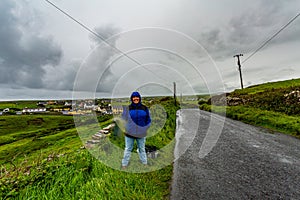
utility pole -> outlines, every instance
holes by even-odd
[[[241,89],[243,89],[243,82],[241,69],[240,56],[243,56],[243,54],[236,54],[238,55],[234,55],[233,57],[237,57],[238,61],[237,61],[240,77],[241,85]]]
[[[184,103],[183,102],[183,96],[181,92],[180,104]]]
[[[173,82],[174,90],[174,101],[175,107],[177,105],[176,102],[176,82]]]

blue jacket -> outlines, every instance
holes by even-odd
[[[147,133],[147,129],[149,128],[151,123],[151,119],[149,111],[147,107],[141,103],[141,97],[139,93],[137,92],[133,92],[131,96],[131,103],[128,107],[124,107],[122,117],[126,122],[125,130],[125,134],[130,137],[140,138],[145,137]],[[132,98],[133,97],[139,97],[140,99],[139,103],[137,104],[133,103]]]

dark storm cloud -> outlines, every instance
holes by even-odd
[[[70,61],[67,61],[67,63],[60,64],[54,67],[48,67],[46,70],[47,77],[46,75],[44,82],[46,83],[45,88],[50,89],[76,91],[104,92],[108,92],[112,90],[113,84],[116,80],[116,78],[111,71],[110,68],[107,68],[108,64],[113,56],[117,52],[111,47],[116,45],[116,40],[119,38],[117,37],[110,38],[115,34],[120,31],[112,25],[107,25],[105,26],[98,27],[93,30],[101,37],[98,37],[93,34],[89,35],[91,50],[88,55],[84,60],[78,59]],[[105,39],[110,45],[107,45],[101,38]]]
[[[118,77],[114,74],[113,74],[109,65],[107,64],[112,61],[112,57],[118,53],[118,54],[120,53],[113,48],[111,47],[116,47],[116,43],[119,37],[114,34],[118,34],[121,30],[118,28],[112,25],[108,25],[106,26],[96,28],[96,32],[104,38],[111,46],[106,48],[106,52],[104,55],[102,60],[98,63],[100,68],[101,74],[98,85],[96,90],[99,92],[111,92],[113,89],[114,85],[117,81]],[[98,49],[99,53],[103,55],[103,49],[99,48]],[[103,42],[99,40],[98,40],[98,42]]]
[[[78,60],[75,60],[68,63],[64,63],[63,66],[49,67],[45,70],[47,75],[44,80],[45,86],[45,88],[49,89],[62,90],[67,90],[72,91],[77,72],[80,67],[82,61]]]
[[[119,37],[115,35],[120,32],[120,29],[111,24],[108,25],[103,26],[94,28],[96,29],[94,30],[97,35],[91,34],[90,36],[91,40],[99,44],[100,43],[101,43],[105,40],[107,42],[112,46],[115,46],[116,41],[118,38]]]
[[[107,25],[95,28],[95,32],[101,37],[97,37],[96,35],[89,35],[92,43],[92,47],[91,51],[89,55],[79,68],[77,73],[76,80],[74,80],[75,86],[74,90],[79,91],[84,91],[111,92],[112,89],[118,78],[112,72],[109,64],[112,60],[113,56],[119,53],[115,48],[118,37],[111,37],[115,35],[120,30],[112,25]],[[104,43],[103,38],[105,41]]]
[[[266,0],[260,2],[259,6],[255,9],[254,8],[247,10],[244,14],[232,17],[228,24],[220,27],[215,27],[207,29],[202,32],[198,41],[204,46],[214,59],[219,60],[225,59],[237,53],[243,52],[244,54],[253,52],[260,45],[274,34],[293,17],[297,14],[296,9],[293,10],[288,4],[297,1]],[[290,28],[281,34],[285,34],[281,37],[278,35],[269,45],[281,43],[289,41],[299,40],[299,34],[300,30],[299,25],[299,20],[292,23]]]
[[[59,63],[62,56],[62,52],[59,46],[55,44],[52,38],[39,34],[37,30],[32,30],[33,27],[28,24],[29,19],[32,20],[40,20],[35,16],[27,15],[31,13],[26,11],[26,15],[22,15],[22,12],[25,12],[27,8],[22,3],[18,4],[14,1],[8,0],[1,0],[0,5],[0,19],[1,23],[0,30],[0,39],[1,43],[0,48],[0,83],[6,84],[19,85],[23,87],[34,88],[40,88],[44,86],[43,79],[45,72],[44,67],[47,65],[56,65]],[[28,20],[23,18],[28,16]]]

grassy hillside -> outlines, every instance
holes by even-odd
[[[264,127],[274,131],[278,131],[295,136],[300,138],[300,79],[289,80],[262,84],[249,87],[242,90],[239,89],[227,94],[219,95],[213,97],[206,102],[201,102],[200,107],[201,109],[215,112],[221,114],[226,114],[227,117],[245,122],[250,124]]]
[[[265,92],[278,89],[291,88],[299,88],[300,86],[300,79],[293,79],[289,80],[274,82],[270,82],[257,85],[250,86],[242,90],[243,89],[238,89],[232,92],[231,95],[236,95],[249,94],[253,94]]]
[[[39,107],[37,105],[37,101],[9,101],[7,102],[0,102],[0,110],[4,110],[2,109],[8,108],[16,110],[21,110],[25,108],[26,107],[31,108],[35,108]]]
[[[75,128],[72,116],[32,115],[10,115],[6,116],[0,116],[0,162],[1,166],[0,171],[0,199],[163,199],[168,197],[169,193],[170,182],[172,174],[172,166],[170,165],[158,170],[146,173],[129,173],[122,171],[113,169],[105,165],[92,155],[83,145],[78,135],[77,129]],[[167,113],[168,117],[167,121],[159,133],[149,139],[146,144],[156,145],[159,147],[168,144],[174,138],[176,111],[178,108],[174,106],[172,98],[166,98],[153,101],[164,107]],[[124,148],[123,138],[119,134],[118,138],[109,138],[114,142]],[[98,121],[102,127],[113,121],[108,118],[103,118],[99,117]],[[93,129],[93,124],[79,128]],[[115,161],[121,164],[121,159]]]

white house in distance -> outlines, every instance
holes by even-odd
[[[112,108],[112,113],[115,114],[121,114],[123,111],[123,106],[121,105],[113,105]]]
[[[37,113],[46,112],[46,108],[24,108],[22,111],[22,113]]]
[[[84,109],[89,110],[97,110],[98,106],[96,105],[84,103]]]

